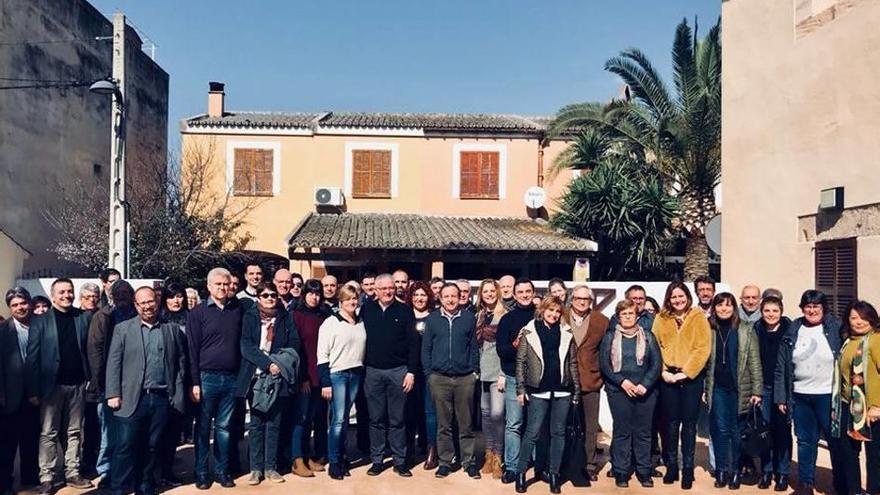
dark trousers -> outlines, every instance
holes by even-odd
[[[200,411],[197,421],[197,434],[195,440],[195,474],[197,479],[208,479],[208,462],[209,440],[212,424],[214,428],[214,436],[213,451],[215,475],[219,477],[228,475],[230,447],[230,423],[233,413],[235,399],[234,394],[236,377],[234,372],[201,372],[201,392]]]
[[[40,432],[39,413],[38,408],[23,400],[18,410],[10,414],[0,414],[0,493],[5,493],[11,491],[13,486],[13,472],[16,453],[20,455],[19,466],[21,486],[39,485],[38,468],[38,449]]]
[[[321,396],[321,389],[317,387],[312,387],[309,392],[299,392],[294,395],[294,424],[291,439],[291,448],[292,458],[315,459],[324,459],[327,455],[328,427],[327,423],[328,403]]]
[[[738,416],[738,394],[736,390],[717,386],[713,389],[710,416],[710,429],[715,455],[715,466],[717,471],[728,473],[737,472],[740,462],[740,426]]]
[[[764,421],[769,425],[771,437],[771,448],[762,454],[762,472],[789,475],[792,453],[792,438],[790,418],[787,414],[780,412],[773,398],[773,385],[764,385],[763,390],[763,400],[761,406],[761,410]]]
[[[530,454],[537,443],[545,424],[549,417],[549,444],[546,471],[557,475],[560,469],[565,442],[565,430],[571,402],[570,396],[547,399],[542,399],[529,395],[527,405],[527,421],[526,430],[521,443],[518,469],[517,473],[523,473],[527,470],[530,459]]]
[[[90,475],[97,474],[97,461],[100,450],[101,438],[101,425],[98,413],[98,408],[99,404],[97,402],[85,401],[83,424],[83,436],[82,453],[81,472]]]
[[[660,386],[660,400],[666,422],[666,434],[664,440],[664,462],[669,470],[677,470],[679,465],[678,458],[679,442],[681,447],[681,465],[683,469],[694,470],[694,458],[696,439],[697,422],[704,385],[704,376],[701,375],[692,380],[688,379],[672,384],[661,381]]]
[[[355,402],[356,416],[356,447],[362,452],[369,452],[370,448],[370,423],[368,406],[366,397],[364,393],[359,393],[356,398]]]
[[[849,437],[846,432],[850,429],[852,421],[848,405],[844,402],[841,411],[841,438],[835,439],[839,449],[840,464],[832,464],[832,469],[835,479],[835,488],[837,489],[837,478],[841,477],[845,479],[846,492],[837,492],[843,495],[853,495],[862,493],[875,494],[880,493],[880,422],[875,422],[871,428],[871,435],[872,441],[866,442],[857,441]],[[861,480],[860,457],[863,444],[865,450],[867,483],[865,492],[861,490]]]
[[[429,376],[430,388],[437,415],[438,434],[437,441],[438,456],[442,465],[451,466],[455,452],[453,441],[453,421],[456,422],[461,454],[460,458],[463,468],[469,468],[475,461],[475,437],[472,423],[474,408],[473,398],[476,381],[476,377],[472,375],[456,376],[448,376],[434,373]]]
[[[111,470],[111,480],[114,491],[118,493],[130,493],[137,487],[140,493],[153,493],[156,488],[156,469],[158,465],[158,455],[161,436],[168,417],[169,401],[167,393],[148,393],[144,391],[133,414],[129,417],[116,417],[117,423],[118,442],[116,456],[113,460]]]
[[[585,467],[589,473],[595,473],[597,469],[595,458],[597,443],[599,424],[600,396],[600,390],[593,392],[583,392],[581,395],[581,406],[583,409],[585,441]]]
[[[653,466],[651,459],[652,429],[652,421],[657,400],[657,390],[652,390],[644,396],[636,398],[630,398],[623,391],[607,389],[607,397],[613,420],[613,425],[611,449],[611,462],[614,473],[618,475],[629,476],[634,470],[640,478],[650,477]]]
[[[406,394],[403,390],[402,386],[407,370],[406,365],[397,368],[385,369],[367,367],[365,376],[364,393],[367,398],[370,420],[370,455],[373,463],[379,463],[383,462],[386,446],[390,445],[393,461],[397,465],[405,465],[406,459],[406,437],[405,424]]]
[[[269,470],[277,470],[278,440],[279,442],[282,411],[285,409],[286,398],[278,397],[268,412],[260,412],[250,407],[250,418],[247,429],[249,437],[249,449],[250,470],[262,472]]]
[[[244,472],[241,465],[240,448],[240,444],[244,437],[246,417],[245,401],[241,398],[236,398],[234,404],[232,416],[230,421],[229,462],[229,473],[235,475]]]
[[[181,439],[185,422],[190,417],[173,408],[169,408],[167,421],[160,441],[159,452],[161,476],[168,477],[173,475],[173,467],[176,456],[176,451]]]

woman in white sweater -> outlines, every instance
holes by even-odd
[[[358,298],[357,290],[349,286],[343,286],[339,291],[339,312],[327,318],[320,327],[317,345],[317,362],[322,390],[322,397],[330,402],[330,418],[328,446],[329,468],[328,473],[332,479],[342,480],[348,472],[347,463],[344,456],[346,451],[345,443],[350,410],[359,390],[363,375],[363,359],[365,351],[366,337],[364,325],[357,316]]]

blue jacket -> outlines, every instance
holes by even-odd
[[[473,373],[479,373],[479,350],[476,339],[476,319],[474,313],[464,309],[460,309],[450,318],[440,309],[431,313],[425,321],[425,330],[422,338],[421,357],[423,367],[425,374],[438,373],[444,375],[461,376]]]
[[[259,349],[262,327],[259,311],[256,305],[249,305],[242,317],[242,330],[240,344],[242,359],[236,383],[236,397],[246,397],[250,391],[255,373],[258,368],[267,373],[272,360]],[[290,313],[279,304],[275,320],[274,337],[269,354],[274,354],[285,348],[293,349],[298,355],[302,357],[302,348],[296,328]],[[291,384],[287,383],[280,391],[280,396],[288,396]]]

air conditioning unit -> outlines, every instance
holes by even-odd
[[[314,198],[316,206],[342,206],[344,202],[342,189],[338,187],[316,187],[315,189]]]

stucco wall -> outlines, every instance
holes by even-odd
[[[7,289],[13,287],[17,278],[20,276],[24,261],[28,258],[28,253],[11,238],[2,231],[0,231],[0,285],[3,289],[0,292],[4,294]],[[7,318],[10,314],[4,298],[0,298],[0,315]]]
[[[346,197],[347,212],[384,212],[476,216],[526,216],[527,211],[522,199],[526,189],[537,184],[538,143],[537,139],[445,139],[416,137],[344,136],[239,136],[219,135],[215,136],[184,134],[182,140],[185,151],[193,148],[212,149],[213,189],[218,192],[225,190],[227,175],[227,149],[242,143],[277,143],[280,150],[280,191],[273,197],[266,199],[250,212],[248,227],[254,238],[248,248],[287,256],[286,237],[307,213],[314,211],[314,188],[318,186],[345,187],[346,144],[357,143],[394,144],[398,150],[398,196],[390,199],[362,199]],[[505,198],[496,200],[453,199],[453,162],[456,145],[471,144],[501,146],[506,152],[506,167]],[[552,209],[564,186],[573,174],[566,170],[553,180],[545,179],[544,186],[548,194],[547,208]],[[553,142],[544,152],[545,172],[549,169],[554,157],[566,147],[564,142]]]
[[[723,112],[722,154],[724,197],[722,244],[722,278],[736,289],[747,283],[778,287],[785,293],[791,309],[801,291],[814,285],[813,243],[798,234],[798,217],[816,213],[821,189],[844,186],[846,208],[880,202],[876,179],[880,164],[880,101],[875,84],[880,76],[880,2],[844,0],[849,10],[807,34],[797,35],[793,1],[729,0],[722,3],[723,69]],[[868,299],[877,297],[877,263],[880,259],[880,238],[868,235],[859,239],[859,295]]]
[[[90,93],[86,87],[64,89],[48,88],[0,91],[0,151],[0,224],[34,254],[25,265],[25,272],[53,270],[57,274],[63,273],[62,265],[47,249],[56,237],[44,216],[45,207],[58,202],[62,190],[80,186],[106,200],[110,168],[111,98]],[[0,53],[0,66],[4,77],[41,80],[88,81],[109,76],[111,72],[111,41],[93,38],[112,35],[112,23],[84,0],[6,0],[0,3],[0,29],[4,41],[21,41],[16,45],[4,46]],[[167,142],[168,74],[140,50],[140,42],[132,29],[128,29],[129,44],[127,66],[128,139],[127,156],[130,183],[142,188],[146,177],[151,178],[164,171]],[[80,40],[58,43],[29,43],[29,41]],[[99,208],[98,214],[105,215],[106,208]],[[101,166],[96,174],[94,164]]]

